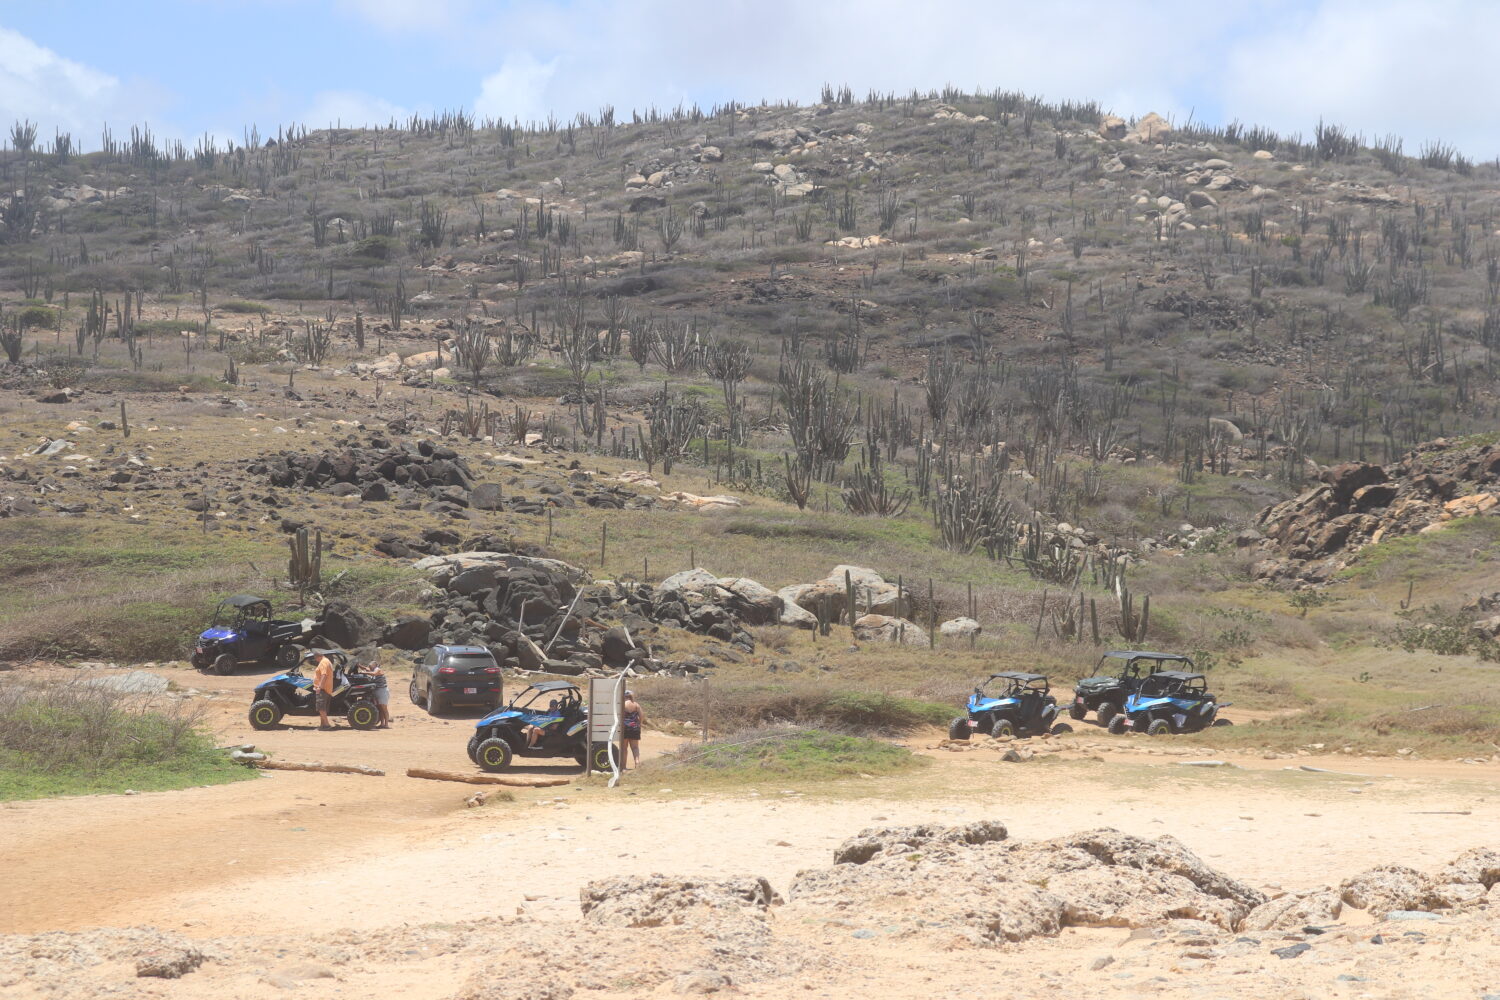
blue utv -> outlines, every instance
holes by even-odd
[[[1058,709],[1046,676],[1019,672],[996,673],[974,689],[967,702],[967,715],[956,717],[949,725],[949,739],[966,740],[976,731],[995,736],[1028,736],[1072,731],[1070,726],[1056,722]]]
[[[1089,711],[1095,711],[1100,725],[1107,727],[1110,721],[1121,709],[1130,695],[1138,690],[1144,678],[1164,670],[1190,670],[1194,665],[1189,657],[1170,653],[1132,650],[1110,650],[1102,655],[1096,668],[1096,676],[1080,679],[1075,686],[1073,699],[1069,707],[1069,715],[1076,721],[1084,720]]]
[[[250,725],[257,730],[268,730],[278,727],[286,715],[317,716],[316,703],[312,680],[303,675],[298,665],[257,685],[249,711]],[[352,728],[360,730],[373,730],[381,720],[376,699],[377,679],[358,672],[349,655],[342,650],[318,650],[316,654],[329,657],[334,665],[334,689],[329,710],[331,715],[344,715]]]
[[[1107,730],[1114,734],[1122,734],[1128,729],[1153,735],[1196,732],[1215,724],[1217,711],[1221,706],[1209,690],[1203,674],[1178,671],[1162,671],[1143,678],[1138,689],[1127,697],[1122,711],[1110,719]]]
[[[587,765],[591,752],[595,770],[611,770],[608,744],[590,746],[587,715],[579,688],[569,681],[541,681],[533,684],[518,694],[510,703],[478,720],[467,747],[470,759],[486,772],[503,772],[517,757],[540,758],[572,758],[582,766]]]
[[[199,635],[190,659],[196,669],[222,675],[232,674],[240,662],[261,662],[269,660],[282,669],[291,669],[299,664],[303,650],[298,643],[304,634],[300,622],[273,619],[271,600],[248,594],[239,594],[224,599],[218,606],[208,628]]]

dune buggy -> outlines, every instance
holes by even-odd
[[[1096,675],[1077,682],[1069,709],[1070,718],[1082,721],[1089,711],[1094,711],[1100,725],[1107,726],[1124,705],[1128,697],[1139,689],[1142,679],[1164,670],[1180,667],[1190,668],[1194,665],[1189,657],[1167,653],[1126,650],[1112,650],[1103,654],[1096,668]]]
[[[312,680],[301,673],[300,667],[294,666],[288,670],[257,685],[249,712],[250,725],[259,731],[278,727],[285,715],[316,716],[317,712]],[[330,715],[344,715],[352,728],[363,730],[375,729],[381,719],[376,699],[377,682],[374,677],[357,672],[348,654],[339,650],[319,650],[319,654],[333,660],[335,670],[333,694],[329,710]]]
[[[967,714],[956,718],[950,723],[949,738],[966,741],[972,732],[979,731],[994,736],[1020,736],[1069,731],[1067,724],[1054,725],[1058,714],[1055,698],[1051,695],[1047,676],[1017,672],[992,674],[988,680],[976,687],[967,702]]]
[[[218,606],[208,628],[199,635],[191,659],[192,665],[199,670],[223,675],[232,674],[240,662],[271,661],[278,667],[288,669],[296,667],[304,651],[298,643],[304,633],[301,623],[271,618],[272,606],[268,599],[248,594],[226,597]]]
[[[486,772],[504,771],[516,757],[555,758],[570,757],[582,765],[588,765],[590,753],[594,755],[594,768],[610,771],[609,748],[605,743],[590,747],[587,717],[579,688],[568,681],[545,681],[533,684],[518,694],[509,704],[479,720],[467,746],[470,759]],[[527,737],[532,728],[538,731],[535,744]]]
[[[1127,697],[1123,710],[1111,718],[1108,728],[1111,733],[1124,733],[1127,728],[1153,735],[1161,735],[1199,731],[1214,724],[1219,706],[1214,695],[1209,691],[1203,674],[1178,671],[1162,671],[1144,678],[1137,691]]]

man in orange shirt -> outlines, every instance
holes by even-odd
[[[306,660],[316,660],[313,681],[317,710],[320,717],[320,730],[330,730],[334,728],[329,719],[329,711],[334,688],[334,665],[330,657],[310,651],[305,657]]]

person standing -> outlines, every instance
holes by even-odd
[[[369,663],[359,665],[356,669],[357,672],[373,678],[375,682],[375,698],[380,715],[380,722],[377,728],[390,728],[391,719],[389,706],[390,694],[386,674],[372,659]]]
[[[633,758],[635,767],[640,766],[640,744],[642,727],[645,721],[643,709],[635,699],[633,692],[626,690],[624,697],[621,720],[621,737],[624,748],[621,755],[621,770],[626,770],[626,754]]]
[[[320,718],[319,730],[330,730],[334,728],[330,721],[329,714],[334,688],[335,670],[333,660],[325,654],[310,652],[304,658],[316,661],[313,677],[313,683],[316,701],[316,709]]]

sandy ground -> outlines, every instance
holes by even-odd
[[[387,778],[273,771],[254,781],[180,791],[0,805],[0,932],[15,933],[149,925],[204,939],[270,929],[294,935],[516,917],[562,922],[577,919],[579,887],[598,877],[655,872],[676,875],[761,875],[784,888],[801,868],[828,863],[833,846],[866,826],[1001,819],[1016,839],[1051,837],[1106,825],[1151,838],[1169,832],[1210,863],[1265,890],[1314,888],[1382,862],[1434,868],[1470,846],[1500,846],[1500,766],[1346,757],[1276,759],[1214,753],[1200,743],[1108,736],[1088,726],[1051,759],[1006,765],[993,751],[947,752],[920,738],[910,745],[934,759],[922,775],[851,782],[819,792],[792,793],[775,785],[694,792],[670,788],[670,773],[627,779],[613,791],[598,780],[545,790],[514,790],[515,800],[465,808],[471,786],[409,779],[401,771],[414,764],[469,771],[463,749],[472,718],[432,719],[407,703],[400,680],[392,702],[397,724],[389,731],[321,733],[303,719],[272,733],[254,733],[243,718],[255,677],[208,678],[168,671],[179,686],[210,692],[211,720],[228,742],[253,742],[281,758],[371,764],[388,770]],[[1057,957],[1069,938],[1095,946],[1097,932],[1071,931],[1061,939],[1027,946]],[[1233,763],[1233,768],[1183,767],[1182,761],[1208,757]],[[935,982],[963,972],[933,955]],[[647,732],[648,756],[677,741]],[[1303,765],[1346,772],[1329,774],[1299,770]],[[570,763],[535,769],[573,773]]]

